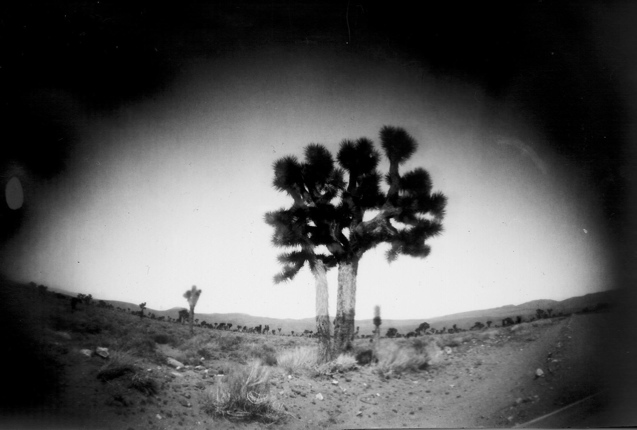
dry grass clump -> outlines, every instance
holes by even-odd
[[[156,350],[156,344],[152,337],[144,333],[138,332],[130,332],[128,335],[117,338],[113,340],[112,344],[117,350],[124,351],[130,355],[151,360],[152,361],[157,362],[161,359]]]
[[[358,364],[356,359],[353,355],[349,354],[340,354],[336,359],[326,363],[320,364],[315,367],[315,376],[322,375],[330,375],[336,373],[343,373],[358,368]]]
[[[496,328],[492,328],[494,329],[488,329],[484,331],[476,333],[476,338],[480,340],[491,340],[497,338],[498,335],[501,334],[500,330]]]
[[[407,342],[387,341],[381,342],[380,346],[376,349],[376,356],[378,360],[374,370],[383,376],[388,377],[394,374],[400,374],[407,371],[412,371],[423,370],[437,362],[443,352],[434,341],[425,342],[419,339]]]
[[[148,373],[140,372],[136,372],[132,377],[130,386],[135,389],[149,396],[156,394],[159,390],[159,385],[155,379],[151,377]]]
[[[249,365],[235,368],[224,378],[222,382],[211,390],[205,393],[202,405],[204,412],[217,417],[222,417],[232,420],[254,420],[266,423],[275,423],[284,418],[285,414],[281,406],[270,393],[270,385],[269,380],[270,370],[259,362],[255,361]]]
[[[318,348],[315,346],[300,346],[293,349],[284,350],[277,355],[277,364],[289,374],[296,374],[313,369],[318,364]]]
[[[137,368],[135,364],[135,358],[130,354],[123,351],[110,351],[110,356],[108,361],[98,370],[97,378],[105,382],[118,378],[127,374],[136,372]]]
[[[248,348],[249,354],[251,357],[260,359],[262,363],[268,366],[276,366],[278,362],[277,363],[277,358],[276,349],[270,345],[263,343],[264,344],[251,343]]]

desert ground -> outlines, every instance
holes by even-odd
[[[356,339],[353,353],[322,365],[315,364],[316,338],[246,333],[195,327],[192,337],[188,325],[157,321],[98,306],[81,304],[73,311],[67,298],[3,281],[3,374],[12,383],[4,384],[0,424],[1,428],[96,429],[276,429],[480,427],[512,427],[524,425],[543,427],[592,427],[607,425],[613,369],[609,369],[608,333],[616,333],[612,312],[584,313],[474,331],[396,339],[382,338],[376,347],[369,339]],[[359,365],[354,354],[375,347],[377,361]],[[233,386],[242,385],[249,401],[229,403]],[[579,406],[538,423],[535,419],[575,403]]]

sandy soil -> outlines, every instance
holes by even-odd
[[[609,313],[596,313],[528,323],[500,330],[491,339],[463,343],[441,356],[437,364],[424,371],[383,378],[366,366],[346,373],[316,378],[284,375],[281,371],[273,372],[272,391],[287,412],[287,420],[270,427],[279,429],[466,427],[513,427],[605,390],[602,346],[598,341],[602,329],[612,323]],[[236,422],[212,418],[200,409],[203,393],[219,382],[215,375],[228,364],[213,360],[203,363],[207,371],[190,369],[177,371],[169,367],[149,363],[146,370],[162,383],[157,395],[147,396],[126,386],[116,380],[101,382],[95,377],[104,360],[96,355],[90,358],[80,354],[83,339],[69,339],[48,329],[44,331],[49,354],[55,355],[60,383],[43,407],[16,410],[13,416],[4,409],[1,425],[6,428],[176,429],[264,429],[264,424]],[[571,419],[576,423],[597,412],[584,410]],[[536,369],[542,369],[544,375],[537,378]],[[163,354],[171,355],[164,346]]]

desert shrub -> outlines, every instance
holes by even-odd
[[[448,346],[449,347],[458,347],[462,345],[463,343],[467,341],[468,337],[466,338],[462,336],[458,336],[448,337],[444,336],[439,339],[440,343],[443,348]]]
[[[109,359],[98,371],[97,378],[104,382],[112,380],[136,371],[135,360],[130,354],[122,351],[111,351]]]
[[[280,421],[285,415],[281,406],[270,393],[269,369],[256,361],[247,366],[236,367],[227,375],[223,379],[221,383],[205,393],[201,403],[203,411],[213,416],[227,418],[233,420],[255,420],[265,423],[274,423]]]
[[[147,373],[143,372],[136,372],[132,377],[130,386],[135,389],[149,396],[156,394],[159,390],[159,385],[155,379]]]
[[[173,336],[163,333],[158,333],[160,334],[155,334],[151,337],[155,343],[164,345],[165,344],[175,344],[176,340]]]
[[[101,325],[98,323],[94,321],[87,321],[79,325],[79,327],[74,327],[73,330],[90,334],[97,334],[101,333],[102,329]]]
[[[247,355],[243,352],[239,351],[230,351],[227,355],[227,359],[240,364],[247,364],[248,360],[248,359]]]
[[[59,313],[51,316],[50,323],[51,328],[57,331],[68,331],[85,334],[99,334],[102,330],[102,326],[100,321],[97,321],[86,313]]]
[[[312,369],[318,362],[318,348],[315,346],[301,346],[293,349],[285,350],[277,355],[277,362],[280,367],[284,369],[287,373],[292,374]]]
[[[199,364],[201,358],[208,359],[218,359],[221,351],[220,340],[224,337],[214,337],[208,333],[204,333],[202,334],[198,334],[186,340],[179,345],[178,348],[183,354],[181,361],[186,364]]]
[[[366,365],[371,363],[374,359],[374,354],[372,349],[366,348],[362,348],[364,349],[360,349],[356,350],[355,354],[355,358],[356,362],[360,365]]]
[[[497,338],[497,337],[500,333],[501,332],[497,329],[489,329],[483,332],[477,333],[476,334],[476,338],[480,339],[481,340],[489,340]],[[529,324],[527,323],[522,323],[525,324]]]
[[[276,352],[275,348],[269,345],[265,344],[252,344],[249,349],[249,353],[251,357],[260,359],[262,363],[268,366],[277,366],[277,359]]]
[[[353,355],[347,354],[340,354],[333,362],[333,370],[339,372],[343,372],[355,369],[357,368],[357,363],[356,359]]]
[[[118,350],[125,352],[132,356],[148,359],[152,361],[158,361],[162,358],[156,349],[156,345],[153,339],[149,336],[143,333],[130,333],[126,336],[120,337],[111,342],[111,345]]]
[[[441,355],[441,351],[437,344],[432,341],[427,343],[414,341],[410,342],[391,342],[385,341],[380,344],[376,351],[378,361],[375,368],[376,371],[383,376],[402,373],[406,371],[413,371],[422,370],[436,363]]]
[[[217,342],[219,346],[220,350],[226,352],[236,350],[243,341],[242,336],[234,335],[236,336],[222,336],[217,339]]]

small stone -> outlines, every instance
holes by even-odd
[[[60,332],[54,332],[57,337],[67,340],[71,340],[71,336],[69,333],[65,332],[58,331]]]
[[[106,359],[107,358],[109,357],[109,353],[108,348],[102,347],[97,347],[95,353],[99,356]]]
[[[84,349],[80,350],[80,353],[88,357],[91,357],[93,353],[91,350],[87,349]]]
[[[337,385],[340,383],[336,380],[332,380],[331,382],[333,385]]]
[[[447,345],[444,349],[444,350],[447,355],[450,355],[452,353],[452,349],[448,346]]]
[[[170,357],[169,356],[166,360],[166,361],[168,365],[177,369],[184,367],[184,364]]]
[[[360,416],[358,417],[362,416],[362,411],[359,410],[356,414],[356,416]]]
[[[316,399],[321,400],[325,399],[324,398],[322,394],[320,393],[316,394]]]
[[[157,414],[156,417],[159,421],[160,420],[162,419],[162,416],[159,414]]]
[[[540,368],[538,368],[535,373],[536,374],[536,378],[539,378],[544,376],[544,373],[542,369]]]

